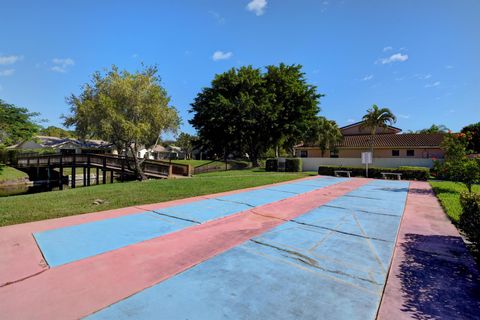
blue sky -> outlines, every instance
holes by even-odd
[[[40,112],[49,122],[45,125],[61,125],[60,115],[69,112],[64,98],[72,93],[77,94],[93,72],[114,64],[132,71],[140,67],[141,62],[158,65],[162,81],[183,119],[182,131],[194,132],[188,123],[190,104],[202,87],[208,86],[215,74],[243,65],[263,66],[282,62],[302,65],[309,81],[318,86],[318,91],[327,95],[321,101],[321,114],[343,125],[359,120],[367,108],[374,103],[391,108],[398,117],[397,125],[405,130],[429,127],[432,123],[443,124],[455,131],[480,119],[480,0],[409,0],[405,1],[369,0],[322,1],[286,0],[121,1],[117,0],[47,1],[4,0],[0,7],[0,99]]]

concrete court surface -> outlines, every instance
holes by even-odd
[[[464,280],[457,274],[448,284],[471,304],[466,308],[459,303],[443,310],[438,306],[421,307],[421,303],[406,296],[416,294],[405,287],[404,265],[411,235],[429,236],[433,233],[458,239],[458,233],[445,217],[426,183],[320,177],[314,177],[284,183],[196,198],[0,228],[0,314],[2,319],[171,319],[370,319],[431,318],[454,315],[458,318],[478,314],[478,272],[463,243],[453,240],[440,247],[446,252],[453,246],[463,254],[457,261],[468,274],[470,282]]]

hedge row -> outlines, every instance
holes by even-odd
[[[302,160],[299,158],[288,158],[286,159],[285,160],[285,172],[301,172],[302,170]],[[278,159],[267,159],[266,161],[265,170],[268,171],[278,171]]]
[[[459,225],[461,229],[465,232],[469,240],[476,245],[479,250],[480,248],[480,194],[476,193],[462,193],[460,199],[461,204],[463,211],[460,217]]]
[[[389,168],[373,167],[369,167],[369,178],[383,178],[381,172],[396,173],[402,173],[402,179],[411,180],[427,180],[430,175],[430,169],[422,167],[409,167]],[[365,176],[365,167],[350,167],[328,166],[320,166],[318,170],[318,174],[323,175],[334,175],[334,171],[338,170],[351,171],[351,176]]]
[[[278,160],[276,159],[267,159],[265,163],[265,169],[266,171],[270,171],[274,172],[278,170]]]

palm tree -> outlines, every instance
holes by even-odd
[[[367,114],[363,115],[361,128],[366,128],[370,129],[370,136],[371,134],[370,143],[370,150],[372,154],[373,159],[373,144],[374,136],[376,133],[378,128],[382,128],[384,129],[388,128],[388,125],[392,125],[396,122],[396,118],[389,108],[380,108],[374,104],[371,108],[367,110]]]
[[[323,117],[319,117],[315,123],[313,131],[314,131],[313,135],[311,138],[312,141],[318,145],[321,151],[321,156],[324,157],[325,150],[332,150],[338,142],[339,143],[342,139],[342,135],[335,121],[329,120]]]

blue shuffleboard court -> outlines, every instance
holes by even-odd
[[[51,267],[54,267],[102,253],[113,250],[135,243],[147,240],[194,225],[195,223],[159,215],[153,212],[142,213],[77,225],[35,233],[34,236],[46,260]]]
[[[404,182],[374,181],[348,194],[338,198],[293,220],[287,222],[239,246],[206,261],[186,271],[89,316],[88,319],[153,319],[157,318],[174,319],[288,319],[375,319],[385,283],[405,202],[409,184]],[[374,209],[382,208],[383,212],[369,212],[374,202]],[[357,202],[356,198],[366,200],[366,203]]]
[[[307,189],[301,189],[298,193],[269,190],[267,188],[249,191],[227,196],[197,201],[156,210],[114,218],[34,233],[35,238],[48,264],[54,267],[103,253],[174,232],[196,224],[205,222],[248,210],[254,207],[286,199],[306,192],[320,189],[346,180],[338,178],[320,178],[306,181],[317,185]],[[299,188],[295,182],[284,185],[292,185],[292,190]]]

